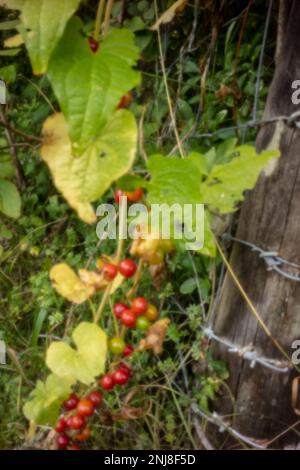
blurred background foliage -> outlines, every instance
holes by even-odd
[[[0,77],[8,83],[8,101],[6,117],[10,125],[23,133],[16,136],[20,193],[22,198],[22,214],[16,221],[0,216],[0,333],[8,348],[7,365],[0,365],[0,449],[23,446],[27,425],[22,413],[22,404],[36,379],[45,377],[44,352],[52,337],[62,337],[75,320],[90,318],[87,306],[71,307],[52,290],[48,275],[49,268],[57,261],[64,260],[75,268],[82,267],[90,258],[92,267],[95,259],[101,252],[111,253],[115,247],[108,240],[99,247],[95,230],[81,223],[54,188],[47,169],[39,155],[40,141],[29,136],[39,137],[43,120],[58,107],[46,77],[33,77],[25,50],[21,47],[8,51],[1,47]],[[172,22],[160,28],[164,59],[170,93],[180,135],[187,150],[206,151],[212,147],[222,150],[230,138],[253,143],[257,130],[231,129],[251,120],[256,97],[260,117],[262,113],[273,71],[276,34],[276,8],[273,12],[262,68],[258,69],[267,10],[266,2],[258,0],[243,1],[191,0],[182,12],[178,13]],[[192,426],[191,400],[196,400],[200,408],[207,409],[227,377],[226,366],[211,359],[207,351],[207,342],[199,329],[205,312],[209,311],[219,261],[178,253],[168,260],[166,280],[154,294],[150,276],[142,281],[141,291],[163,305],[163,316],[170,316],[172,321],[163,355],[158,359],[145,352],[134,359],[136,392],[130,405],[145,409],[141,419],[114,421],[112,415],[122,407],[119,394],[109,394],[107,411],[95,426],[91,447],[103,449],[187,449],[199,445]],[[148,0],[114,2],[113,23],[135,31],[137,44],[141,51],[140,67],[143,77],[141,88],[134,91],[135,97],[131,107],[139,123],[140,133],[138,154],[135,165],[136,172],[145,173],[145,159],[154,152],[173,153],[177,151],[164,85],[156,32],[148,29],[156,20],[155,2]],[[85,23],[85,32],[88,37],[93,30],[97,1],[84,1],[78,13]],[[2,43],[13,31],[4,27],[3,22],[14,21],[17,13],[0,8],[0,35]],[[10,151],[1,128],[0,143],[0,158],[4,159]],[[161,0],[156,2],[159,17],[173,1]],[[112,200],[112,190],[103,199]],[[204,136],[217,131],[212,137]],[[40,439],[46,430],[41,429]]]

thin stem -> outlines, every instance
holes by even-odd
[[[163,80],[165,88],[168,105],[172,124],[179,151],[182,158],[185,158],[185,155],[181,140],[177,129],[176,120],[172,105],[168,84],[167,77],[164,60],[163,51],[159,26],[157,30],[159,52],[161,65],[163,76]],[[156,20],[158,17],[157,4],[157,0],[154,1],[155,8]]]
[[[111,289],[113,282],[110,282],[106,288],[104,292],[98,309],[94,318],[94,323],[98,323],[100,319],[105,306],[109,298]],[[122,229],[126,218],[127,204],[127,198],[122,196],[120,199],[119,218],[119,225]],[[121,235],[118,240],[117,252],[115,262],[117,264],[119,263],[122,253],[124,241],[122,237],[122,230]]]
[[[0,125],[5,128],[9,131],[24,138],[25,140],[30,141],[35,141],[41,143],[42,141],[42,139],[38,137],[31,135],[29,135],[17,129],[13,128],[10,124],[2,122],[0,122]]]
[[[191,432],[190,427],[187,423],[179,403],[175,394],[172,386],[168,376],[165,376],[174,401],[176,407],[178,411],[178,413],[182,421],[183,425],[190,440],[194,449],[196,449],[198,448],[196,443],[193,437]]]
[[[96,317],[96,311],[94,303],[89,299],[88,298],[89,305],[93,315],[94,320]]]
[[[16,149],[14,146],[13,136],[11,134],[12,132],[6,118],[5,114],[1,111],[0,112],[0,124],[4,126],[4,131],[6,139],[7,142],[10,148],[10,152],[12,159],[13,164],[15,168],[16,174],[17,185],[19,189],[21,189],[24,183],[24,174],[22,168],[18,159],[18,157]]]
[[[96,17],[95,23],[95,27],[93,37],[95,41],[99,41],[101,29],[103,14],[104,10],[105,0],[99,0]]]
[[[116,255],[115,263],[118,264],[120,261],[123,249],[124,243],[124,229],[126,222],[127,202],[127,197],[125,196],[121,196],[120,198],[119,213],[119,237],[117,250]]]
[[[100,303],[98,309],[94,318],[94,323],[98,323],[101,317],[101,315],[107,302],[109,298],[112,282],[110,282],[106,288],[104,292]]]
[[[16,353],[14,349],[10,348],[8,348],[7,351],[7,353],[9,357],[15,366],[19,373],[22,377],[26,383],[27,385],[31,386],[32,382],[28,379],[20,362]]]
[[[141,258],[138,263],[138,265],[137,270],[133,279],[133,284],[131,288],[126,295],[126,298],[129,299],[134,296],[138,285],[141,278],[142,271],[143,265],[143,261]]]
[[[119,336],[119,324],[116,317],[113,313],[113,308],[112,303],[110,300],[110,305],[112,316],[114,326],[115,334],[118,338]]]
[[[107,6],[106,6],[104,22],[103,32],[103,36],[106,37],[109,31],[110,21],[111,14],[113,6],[114,0],[108,0]]]

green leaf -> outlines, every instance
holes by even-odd
[[[206,172],[205,163],[205,157],[199,153],[193,152],[186,159],[164,157],[161,155],[155,155],[151,156],[148,162],[148,168],[151,175],[151,180],[148,184],[147,188],[148,192],[148,199],[150,204],[167,204],[171,206],[178,203],[181,207],[185,204],[203,204],[204,200],[200,190],[203,178]],[[198,251],[209,256],[215,256],[216,250],[212,234],[210,227],[209,216],[205,210],[204,215],[204,246]],[[191,225],[190,229],[194,229],[194,221],[185,220],[185,225]]]
[[[81,35],[82,21],[78,18],[73,18],[69,23],[64,35],[53,55],[49,64],[49,77],[55,93],[68,123],[69,133],[73,146],[73,152],[80,156],[100,132],[119,104],[121,97],[140,82],[140,74],[132,68],[136,63],[140,53],[134,43],[134,34],[126,29],[121,30],[113,29],[108,36],[101,44],[97,52],[92,54],[86,39]]]
[[[197,287],[197,283],[195,278],[189,278],[182,283],[180,287],[180,293],[184,295],[187,294],[191,294]]]
[[[52,343],[48,349],[46,357],[46,362],[51,371],[60,377],[71,377],[87,385],[91,384],[94,380],[96,376],[104,372],[107,350],[107,338],[106,334],[100,327],[95,324],[86,322],[82,322],[77,326],[73,332],[72,337],[77,349],[75,350],[66,343],[61,341]]]
[[[0,56],[14,56],[18,54],[21,50],[20,48],[13,48],[9,50],[0,50]]]
[[[253,147],[244,145],[236,148],[234,152],[240,155],[234,158],[230,162],[225,164],[215,165],[205,181],[202,185],[201,189],[206,204],[207,204],[223,213],[228,213],[236,210],[236,203],[244,199],[243,194],[245,190],[253,188],[260,173],[273,159],[280,157],[280,152],[276,150],[268,150],[258,154]]]
[[[138,188],[143,187],[141,188],[145,188],[148,186],[148,182],[143,178],[137,175],[125,175],[118,180],[117,183],[118,188],[119,188],[125,191],[133,191]]]
[[[191,157],[183,159],[172,157],[165,157],[161,155],[152,155],[148,162],[148,168],[151,175],[151,180],[148,186],[148,199],[150,203],[155,203],[159,204],[164,203],[171,205],[175,203],[181,204],[188,204],[201,203],[200,187],[202,179],[202,173],[200,163],[200,159],[198,162],[198,154],[194,153]]]
[[[13,218],[18,218],[20,215],[21,205],[21,201],[20,196],[15,185],[10,182],[0,178],[0,211],[7,216]]]
[[[205,208],[204,215],[204,244],[200,251],[201,254],[212,257],[215,257],[217,252],[213,233],[211,229],[211,217],[212,219],[210,212],[206,209]]]
[[[15,172],[14,168],[11,161],[11,156],[7,154],[0,154],[0,172],[1,178],[9,178],[13,176]]]
[[[35,388],[30,394],[30,398],[24,405],[23,410],[25,417],[29,420],[41,425],[54,425],[59,415],[62,402],[68,397],[71,391],[71,386],[73,382],[70,378],[62,378],[50,373],[45,382],[38,381]]]
[[[14,29],[20,24],[20,21],[18,20],[11,20],[13,21],[8,21],[0,22],[0,29],[1,31],[5,31],[9,30]]]
[[[7,84],[12,83],[16,80],[16,69],[15,65],[10,65],[0,68],[0,78],[6,82]]]
[[[63,34],[66,24],[70,18],[77,9],[81,0],[6,0],[6,4],[12,9],[17,9],[21,11],[20,19],[21,23],[18,29],[22,36],[26,45],[32,65],[34,73],[38,75],[45,73],[47,69],[49,59],[59,40]]]
[[[137,127],[133,114],[126,110],[119,110],[114,113],[111,118],[101,130],[93,142],[80,157],[73,157],[71,143],[67,131],[66,123],[62,114],[56,114],[47,119],[43,127],[44,139],[44,144],[41,151],[43,157],[50,169],[56,186],[70,204],[77,212],[79,217],[87,223],[92,223],[96,221],[95,213],[90,203],[96,200],[109,188],[112,183],[130,170],[135,157],[137,137]]]

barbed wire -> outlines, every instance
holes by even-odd
[[[250,345],[244,347],[240,345],[235,344],[229,340],[225,338],[220,337],[216,335],[209,323],[207,326],[200,326],[203,333],[208,339],[214,340],[223,345],[227,347],[228,352],[237,354],[244,359],[250,362],[250,367],[253,368],[257,364],[272,370],[276,372],[283,373],[287,373],[290,369],[288,362],[284,362],[279,360],[269,358],[259,355],[257,351]],[[186,311],[178,301],[173,297],[173,302],[179,309],[184,315],[188,315]]]
[[[300,269],[299,265],[293,262],[286,260],[278,255],[277,251],[272,251],[264,250],[258,246],[253,243],[235,237],[228,233],[223,234],[223,239],[233,241],[248,247],[254,252],[258,252],[259,257],[263,259],[266,265],[268,271],[275,271],[282,276],[289,280],[300,282],[300,276],[290,274],[279,267],[284,265]]]
[[[283,373],[287,373],[290,369],[286,362],[281,361],[260,356],[254,348],[250,345],[243,347],[240,345],[235,344],[228,340],[220,337],[215,334],[211,327],[203,327],[202,330],[206,337],[210,339],[214,340],[223,345],[227,347],[228,352],[237,354],[244,359],[250,362],[250,367],[253,368],[257,363],[265,367],[277,372]]]
[[[260,449],[266,449],[268,444],[269,443],[261,443],[250,438],[242,434],[233,428],[228,424],[224,420],[218,413],[214,412],[211,413],[202,411],[196,404],[197,403],[192,403],[190,407],[192,411],[196,415],[200,416],[207,421],[215,425],[219,428],[219,432],[223,432],[226,431],[234,437],[243,442],[255,448]]]
[[[210,138],[227,131],[234,130],[239,130],[260,127],[265,125],[274,123],[279,122],[285,122],[288,126],[293,127],[300,129],[300,111],[295,111],[288,115],[281,115],[266,119],[256,120],[258,119],[252,119],[244,123],[235,126],[231,126],[220,128],[210,133],[194,134],[190,137],[195,138],[203,138],[205,137]]]

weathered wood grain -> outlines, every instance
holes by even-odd
[[[262,175],[253,191],[248,194],[240,213],[236,237],[252,242],[265,249],[277,251],[282,257],[300,264],[300,131],[285,125],[280,140],[281,158],[271,176]],[[234,412],[231,400],[225,398],[219,403],[218,410],[225,414],[235,412],[234,427],[243,433],[256,438],[271,438],[298,420],[291,406],[291,381],[295,373],[281,374],[257,365],[251,369],[249,362],[227,352],[221,347],[214,343],[213,348],[215,355],[226,359],[230,369],[230,377],[229,384],[236,401]],[[291,344],[296,339],[300,339],[300,284],[285,279],[276,273],[268,272],[263,261],[246,247],[234,243],[230,261],[243,286],[272,333],[292,356]],[[276,67],[265,110],[265,118],[289,114],[300,109],[291,102],[293,80],[300,79],[300,2],[296,0],[284,0],[284,16],[282,22],[280,44],[277,50]],[[217,334],[243,346],[253,344],[256,350],[264,356],[279,359],[283,358],[251,314],[228,273],[226,274],[214,327]],[[265,149],[278,131],[274,124],[267,124],[260,132],[257,139],[257,149]],[[300,274],[293,268],[290,273]]]

